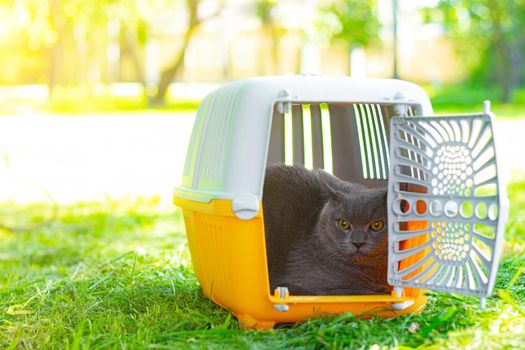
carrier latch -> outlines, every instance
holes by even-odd
[[[243,193],[236,195],[232,202],[232,210],[239,219],[245,220],[249,220],[255,217],[259,211],[259,201],[257,197],[253,194],[249,193]]]

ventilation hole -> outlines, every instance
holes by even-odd
[[[477,171],[494,158],[495,154],[494,148],[492,147],[488,147],[483,153],[479,155],[473,163],[472,165],[473,169]]]
[[[451,121],[450,124],[454,132],[454,135],[455,141],[460,142],[461,140],[461,133],[459,125],[456,121]]]
[[[461,133],[462,137],[461,142],[465,144],[469,143],[468,142],[468,138],[470,133],[470,128],[469,124],[466,120],[462,119],[461,121],[460,119]]]
[[[430,207],[429,209],[430,213],[434,216],[438,216],[442,215],[443,211],[443,206],[440,200],[434,200],[430,203]]]
[[[488,281],[489,270],[480,257],[481,254],[487,258],[487,257],[484,253],[480,253],[471,248],[470,255],[471,261],[474,269],[475,269],[474,273],[481,279],[481,284],[478,288],[483,288],[483,285],[487,283]],[[477,270],[477,275],[476,273]]]
[[[331,130],[330,115],[327,103],[320,104],[321,114],[321,122],[322,136],[323,150],[324,170],[333,175],[333,162],[332,151]]]
[[[445,142],[449,142],[451,141],[448,134],[444,128],[440,125],[438,121],[431,121],[430,123],[439,134],[441,137]]]
[[[381,176],[379,160],[378,146],[377,137],[376,139],[377,131],[377,124],[370,110],[370,105],[366,104],[364,106],[365,113],[367,117],[369,128],[370,134],[371,152],[369,156],[372,156],[371,162],[375,165],[375,174],[377,179],[383,178]]]
[[[363,178],[366,179],[368,178],[368,172],[365,141],[363,130],[364,126],[363,127],[361,115],[356,105],[354,103],[354,110],[355,122],[357,127],[357,131],[359,143],[359,147],[361,156],[361,161]]]
[[[444,142],[443,138],[441,136],[437,130],[427,122],[421,122],[420,125],[424,130],[425,128],[426,133],[425,133],[427,137],[429,136],[433,138],[437,143],[438,144],[440,144]]]
[[[481,253],[484,258],[489,261],[491,260],[492,250],[491,246],[487,244],[481,240],[475,237],[472,240],[472,244],[476,246],[476,247]]]
[[[368,167],[369,177],[371,179],[375,179],[374,167],[373,163],[372,146],[372,141],[370,137],[370,133],[373,128],[373,125],[369,125],[368,122],[367,114],[364,109],[364,105],[360,104],[356,106],[358,106],[360,112],[359,113],[362,121],[366,152],[367,158],[366,157]]]
[[[410,205],[408,201],[404,199],[399,199],[395,201],[393,205],[393,209],[395,213],[401,215],[405,215],[409,212],[410,208]]]
[[[285,113],[284,117],[285,125],[285,164],[290,166],[293,165],[293,147],[292,116],[291,111]]]
[[[462,217],[467,219],[472,217],[474,212],[473,204],[472,203],[468,201],[465,201],[461,204],[460,209],[460,213]]]
[[[481,197],[496,196],[497,194],[497,186],[495,183],[492,183],[477,187],[474,192],[475,197]]]
[[[487,123],[484,128],[483,133],[478,139],[476,144],[472,150],[472,154],[474,158],[478,157],[479,154],[483,149],[490,141],[492,137],[492,133]]]
[[[379,116],[379,120],[381,125],[381,133],[383,137],[383,144],[385,147],[386,163],[386,168],[389,169],[390,163],[390,155],[389,151],[388,144],[387,134],[385,126],[385,118],[387,124],[389,120],[390,120],[388,115],[384,116],[383,115],[382,109],[380,105],[376,105],[377,111],[377,115]]]
[[[487,218],[487,207],[486,203],[483,202],[479,202],[476,206],[475,213],[477,218],[482,220],[486,218]]]
[[[495,164],[490,164],[478,172],[474,174],[474,183],[477,185],[484,183],[491,180],[495,178],[497,174],[497,169]]]
[[[445,215],[452,218],[457,216],[458,214],[458,205],[456,202],[452,201],[447,201],[444,207],[444,209]]]
[[[488,211],[488,216],[490,220],[495,221],[498,217],[498,205],[494,203],[490,205]]]
[[[427,202],[423,200],[417,200],[416,203],[416,210],[417,214],[422,215],[426,214],[427,210]]]
[[[428,221],[424,220],[411,220],[408,222],[397,222],[398,225],[397,230],[401,232],[409,232],[416,231],[422,229],[426,229],[430,226],[429,225]],[[410,225],[407,224],[410,223]]]
[[[481,120],[477,119],[473,121],[472,125],[471,132],[468,145],[471,149],[474,147],[475,143],[477,140],[482,127],[483,123]]]
[[[292,129],[293,151],[293,164],[299,164],[304,166],[304,137],[302,105],[300,104],[293,104],[291,109],[292,111]]]
[[[312,143],[313,165],[314,168],[319,168],[324,169],[323,149],[322,140],[322,130],[321,119],[320,108],[318,104],[310,104],[311,125]]]
[[[473,229],[473,231],[477,234],[490,239],[494,239],[495,237],[495,233],[496,231],[494,226],[487,225],[483,224],[474,224]]]
[[[302,104],[303,126],[304,153],[304,162],[305,168],[309,169],[313,169],[313,156],[312,133],[312,123],[310,110],[310,106],[307,104]]]
[[[385,131],[383,123],[382,118],[378,110],[378,105],[371,105],[371,109],[375,124],[377,137],[377,142],[379,150],[380,158],[379,160],[381,164],[382,176],[383,179],[387,179],[388,169],[387,153],[388,151],[386,148],[386,138]]]

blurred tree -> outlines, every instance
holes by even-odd
[[[376,0],[328,0],[319,2],[319,16],[315,26],[316,32],[313,36],[318,36],[317,40],[324,42],[330,42],[336,45],[342,45],[347,47],[350,56],[352,50],[357,47],[361,47],[365,48],[378,41],[381,25],[376,12]]]
[[[223,2],[219,3],[219,8],[211,14],[204,16],[200,13],[200,8],[204,1],[205,0],[184,0],[185,5],[188,16],[186,30],[183,36],[183,40],[180,48],[168,67],[162,71],[156,93],[147,100],[150,105],[160,105],[164,104],[167,91],[171,83],[178,72],[183,66],[185,54],[190,42],[198,28],[203,22],[217,16],[222,10],[224,6]]]
[[[88,57],[91,48],[106,37],[100,37],[100,33],[106,34],[107,30],[108,20],[113,14],[116,1],[110,0],[51,0],[47,1],[35,0],[18,0],[13,8],[13,15],[24,19],[23,29],[26,35],[25,41],[31,50],[38,50],[45,49],[48,53],[48,67],[47,76],[50,96],[58,80],[58,76],[62,77],[61,82],[84,82],[90,65],[93,64]]]
[[[147,26],[137,0],[19,0],[12,8],[13,16],[23,20],[21,28],[25,33],[25,40],[30,50],[48,50],[48,67],[47,76],[50,94],[59,78],[62,83],[70,82],[83,83],[87,81],[90,73],[94,71],[99,72],[105,65],[108,72],[107,76],[108,81],[120,79],[120,68],[118,64],[122,59],[129,58],[135,71],[135,79],[143,83],[144,78],[141,60],[139,58],[139,46],[144,44],[144,34],[147,30]],[[106,53],[106,60],[92,59],[101,53]],[[100,80],[100,74],[95,74],[95,80]],[[117,61],[116,67],[111,66]]]
[[[271,43],[271,51],[272,73],[276,75],[279,71],[279,63],[280,59],[279,55],[279,51],[281,40],[286,31],[276,16],[276,12],[278,5],[278,1],[274,0],[255,0],[255,13],[261,23],[263,32],[266,37],[270,39]],[[264,63],[266,56],[264,53],[267,47],[263,41],[261,41],[261,49],[262,53],[258,55],[259,59],[259,74],[265,74]]]
[[[455,42],[457,50],[470,74],[470,81],[492,84],[497,84],[501,92],[500,100],[505,103],[511,100],[513,91],[523,80],[524,69],[525,43],[523,36],[525,29],[525,0],[440,0],[436,7],[424,9],[427,22],[434,22],[441,23],[445,31]]]

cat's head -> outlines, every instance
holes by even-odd
[[[337,182],[331,181],[325,181],[327,199],[320,214],[316,227],[316,233],[325,243],[326,249],[333,249],[337,255],[354,262],[362,262],[386,259],[388,239],[387,228],[387,205],[386,201],[387,193],[385,189],[368,189],[363,186],[341,182]]]

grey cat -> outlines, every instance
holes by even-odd
[[[331,295],[384,294],[389,292],[387,281],[387,234],[386,189],[368,189],[361,185],[345,182],[321,170],[310,171],[300,166],[273,165],[267,168],[263,194],[264,219],[271,291],[280,286],[286,286],[292,295]]]

